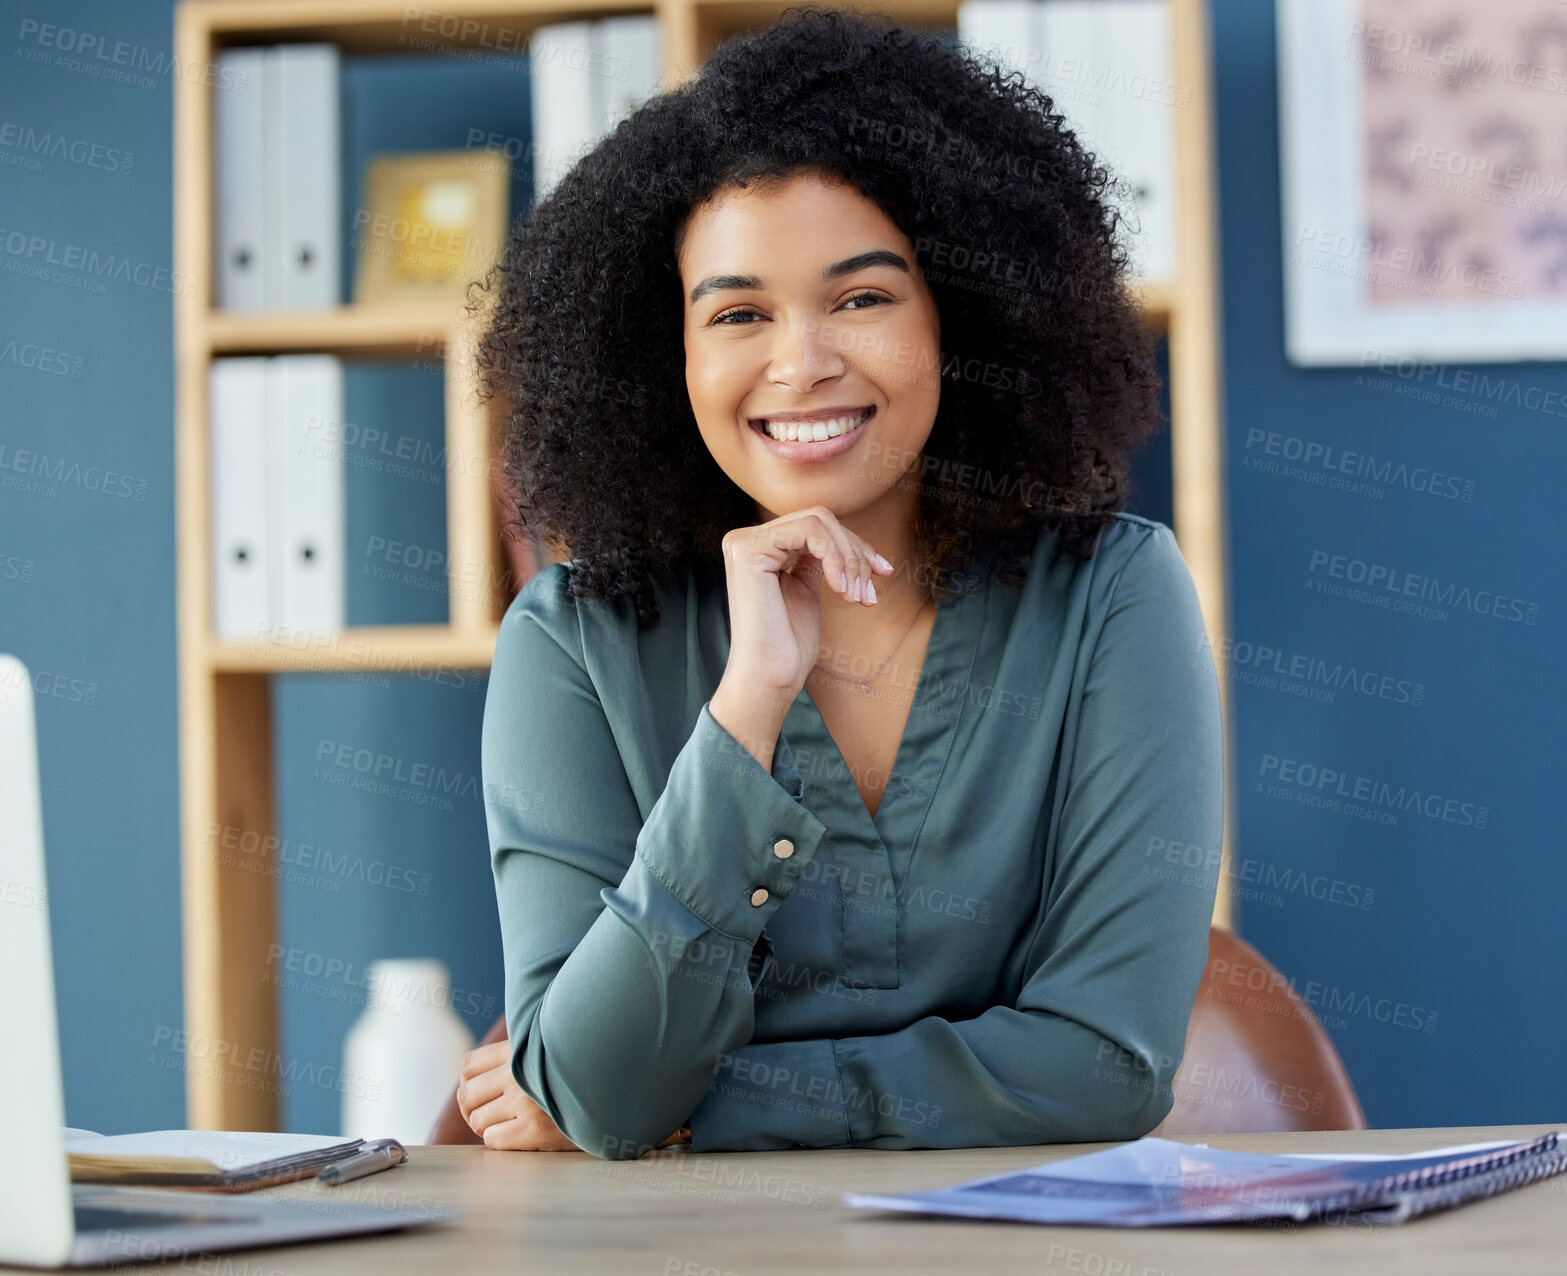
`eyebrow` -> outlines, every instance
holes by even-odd
[[[821,279],[827,281],[873,266],[885,266],[909,273],[909,263],[898,253],[883,248],[859,254],[829,265],[822,270]],[[709,293],[727,290],[762,290],[767,285],[756,275],[715,275],[702,280],[691,291],[689,300],[694,303]]]

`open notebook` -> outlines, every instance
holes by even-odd
[[[846,1194],[845,1201],[852,1207],[1063,1225],[1148,1226],[1269,1220],[1354,1219],[1384,1225],[1500,1192],[1567,1169],[1567,1142],[1554,1130],[1531,1140],[1462,1145],[1401,1156],[1247,1154],[1147,1137],[1125,1145],[929,1191],[894,1195]]]
[[[212,1191],[247,1191],[315,1175],[323,1166],[351,1155],[364,1143],[364,1139],[325,1135],[194,1130],[167,1130],[108,1136],[69,1127],[64,1129],[71,1181],[199,1188]]]

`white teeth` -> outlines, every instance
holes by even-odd
[[[777,441],[824,441],[850,431],[861,423],[867,414],[865,412],[829,419],[803,423],[766,421],[765,428],[768,434]]]

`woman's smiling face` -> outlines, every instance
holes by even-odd
[[[940,395],[940,324],[935,300],[916,260],[912,243],[878,206],[846,183],[802,173],[787,179],[726,188],[691,213],[678,252],[685,316],[686,384],[698,428],[720,468],[771,517],[820,503],[842,519],[892,493],[899,477],[918,463],[934,422]]]

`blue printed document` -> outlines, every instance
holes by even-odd
[[[845,1203],[851,1207],[1062,1225],[1151,1226],[1288,1219],[1297,1221],[1353,1214],[1359,1220],[1389,1224],[1567,1170],[1567,1141],[1553,1131],[1534,1139],[1461,1145],[1400,1156],[1330,1155],[1275,1155],[1234,1152],[1149,1137],[1103,1151],[985,1177],[951,1187],[896,1195],[846,1194]]]

